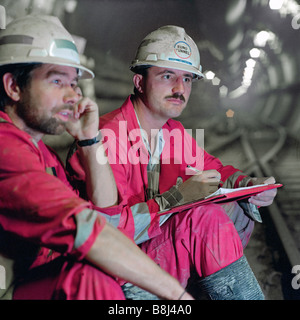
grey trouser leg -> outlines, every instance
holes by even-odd
[[[246,257],[242,256],[241,258],[224,268],[211,275],[200,280],[197,286],[203,293],[206,296],[213,300],[264,300],[264,295],[251,268],[248,263]],[[127,283],[121,287],[126,298],[132,300],[159,300],[158,297],[140,288],[129,283]]]
[[[228,266],[205,278],[201,279],[198,283],[202,291],[206,294],[213,300],[264,300],[264,295],[257,281],[257,280],[250,267],[245,256],[243,256],[233,263]]]

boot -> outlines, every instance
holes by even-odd
[[[122,289],[125,296],[126,300],[159,300],[159,298],[155,295],[134,285],[130,284],[132,283],[127,283],[122,286]]]
[[[241,258],[224,268],[206,277],[201,279],[198,284],[203,292],[208,295],[211,300],[264,300],[264,295],[257,281],[257,280],[250,267],[245,256],[242,256]]]

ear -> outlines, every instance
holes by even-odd
[[[20,95],[21,91],[14,78],[12,74],[10,73],[5,73],[3,76],[3,85],[6,93],[8,97],[12,99],[14,101],[19,101],[20,99]]]
[[[135,74],[133,78],[133,82],[135,87],[138,91],[139,93],[143,93],[143,79],[144,77],[140,74]]]

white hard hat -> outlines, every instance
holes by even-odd
[[[24,63],[43,63],[70,66],[78,69],[78,76],[82,79],[94,78],[93,72],[80,64],[80,58],[74,41],[71,35],[64,27],[58,18],[53,16],[42,16],[30,15],[15,20],[8,24],[6,29],[0,31],[0,66],[9,64]]]
[[[176,26],[169,25],[160,28],[152,32],[145,37],[138,48],[135,59],[132,62],[130,69],[134,72],[139,72],[138,69],[148,66],[154,66],[170,68],[191,72],[197,80],[204,77],[202,73],[202,67],[200,64],[200,56],[198,48],[195,43],[189,35],[187,35],[184,28]]]

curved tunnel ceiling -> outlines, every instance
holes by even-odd
[[[238,88],[229,93],[228,97],[236,98],[234,103],[243,103],[245,107],[250,108],[255,104],[258,108],[257,112],[261,112],[267,117],[273,118],[277,121],[287,125],[287,121],[294,119],[295,114],[299,120],[299,81],[298,77],[300,61],[300,57],[297,53],[300,46],[299,19],[299,3],[290,1],[295,5],[295,10],[290,9],[289,14],[287,8],[279,10],[271,10],[268,1],[236,1],[229,10],[226,17],[228,17],[230,12],[236,12],[237,7],[243,8],[238,19],[231,24],[231,28],[235,29],[231,40],[232,47],[229,47],[229,52],[233,55],[227,60],[231,63],[227,68],[235,74],[241,74],[246,61],[251,58],[249,54],[251,49],[255,47],[260,50],[260,57],[252,59],[256,61],[253,72],[252,84],[243,96],[238,77],[234,78],[233,74],[229,77],[235,80],[235,86]],[[261,43],[258,46],[257,39],[257,35],[265,33],[266,39],[265,44]],[[290,128],[296,133],[300,127],[296,122],[294,128]],[[226,103],[231,103],[227,99]]]

